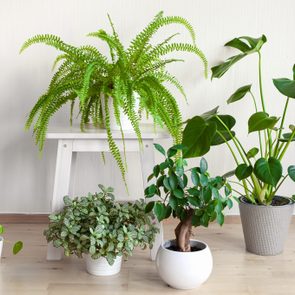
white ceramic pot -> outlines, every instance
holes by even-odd
[[[4,240],[2,236],[0,236],[0,260],[2,256],[2,252]]]
[[[212,271],[213,263],[211,252],[207,244],[201,241],[195,240],[190,240],[192,246],[196,246],[201,250],[190,252],[180,252],[167,249],[172,245],[176,245],[175,240],[170,240],[165,242],[159,248],[156,259],[156,266],[159,274],[163,281],[167,283],[170,286],[177,289],[191,289],[199,287],[202,284],[208,279]]]
[[[120,130],[120,126],[117,124],[116,119],[114,114],[113,99],[114,98],[110,97],[108,99],[108,104],[110,116],[110,129],[115,131],[119,131]],[[123,132],[124,131],[133,131],[133,128],[131,123],[128,117],[125,113],[124,114],[121,108],[120,111],[120,120]],[[103,96],[101,102],[102,100],[103,115],[105,118],[105,110],[104,112],[105,106],[105,100]],[[135,109],[138,109],[139,102],[140,101],[136,100],[136,104]]]
[[[109,264],[106,259],[107,258],[101,257],[97,259],[92,259],[90,255],[86,255],[85,258],[86,264],[86,268],[87,272],[93,275],[98,276],[107,276],[114,275],[120,272],[121,268],[122,260],[122,256],[117,256],[113,265],[109,265]]]

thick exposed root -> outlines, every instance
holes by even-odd
[[[194,212],[191,208],[187,213],[187,215],[185,219],[181,221],[180,222],[177,226],[175,230],[175,233],[177,245],[181,252],[191,252],[190,239],[192,232],[192,220],[193,212]]]

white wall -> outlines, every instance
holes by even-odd
[[[45,91],[52,74],[51,69],[53,60],[57,53],[52,49],[42,46],[35,46],[21,55],[18,54],[19,48],[27,38],[40,33],[51,33],[59,35],[67,42],[79,45],[93,42],[85,37],[86,33],[102,28],[109,28],[106,15],[110,13],[125,44],[140,30],[144,27],[159,10],[164,10],[166,15],[180,15],[186,17],[193,25],[197,32],[197,43],[206,54],[211,66],[229,56],[234,51],[221,47],[224,43],[234,37],[243,35],[258,36],[264,33],[269,39],[263,50],[263,66],[265,94],[270,114],[280,114],[284,100],[273,87],[271,78],[276,77],[291,76],[291,68],[295,60],[294,18],[295,2],[291,0],[274,1],[260,0],[239,1],[235,0],[216,1],[212,0],[172,0],[168,1],[150,0],[25,0],[0,0],[0,34],[1,38],[0,53],[0,196],[0,212],[48,212],[50,208],[50,200],[52,191],[56,151],[56,142],[47,142],[43,157],[39,157],[30,132],[25,132],[23,127],[26,116],[40,94]],[[254,89],[257,90],[257,56],[252,56],[240,63],[221,79],[212,81],[203,79],[201,64],[188,54],[186,63],[176,66],[171,69],[180,78],[188,95],[189,107],[183,101],[179,102],[185,118],[195,115],[219,105],[223,111],[229,111],[240,119],[236,128],[238,133],[246,130],[246,120],[252,111],[247,99],[228,109],[224,101],[234,90],[243,85],[254,82]],[[111,176],[111,169],[107,166],[103,167],[98,155],[83,154],[79,156],[75,190],[76,194],[96,190],[96,183],[115,185],[120,199],[125,195],[118,172],[115,180]],[[207,156],[213,174],[220,174],[232,169],[234,163],[225,147],[218,147]],[[132,196],[141,194],[138,159],[133,155],[129,156],[130,162],[134,165],[129,176]],[[68,110],[63,110],[56,115],[51,126],[68,124]],[[294,183],[288,182],[281,190],[281,194],[291,195],[295,193]],[[290,150],[286,161],[295,163],[294,145]],[[252,144],[252,137],[243,133],[242,140]],[[294,125],[294,101],[291,101],[289,117],[293,117]],[[174,32],[176,28],[172,27],[168,32]],[[183,41],[189,37],[185,33]]]

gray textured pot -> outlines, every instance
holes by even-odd
[[[240,213],[244,235],[244,238],[247,251],[259,255],[263,255],[263,256],[280,254],[284,248],[284,244],[288,234],[288,230],[293,212],[294,208],[294,204],[291,199],[280,197],[277,198],[283,198],[289,201],[289,204],[278,206],[272,206],[254,205],[246,202],[245,198],[241,197],[239,205]]]

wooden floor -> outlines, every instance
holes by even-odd
[[[153,262],[149,260],[149,251],[137,250],[129,260],[123,264],[123,268],[120,274],[112,277],[97,277],[86,274],[83,261],[76,258],[65,259],[58,262],[49,262],[45,261],[46,247],[46,242],[42,235],[43,230],[46,225],[38,224],[13,224],[7,225],[5,238],[10,240],[23,239],[25,246],[23,252],[16,256],[11,255],[9,246],[6,242],[0,269],[0,295],[6,295],[27,294],[31,295],[38,294],[86,295],[96,294],[105,295],[128,294],[200,294],[220,295],[267,294],[295,294],[295,223],[291,225],[289,237],[283,254],[273,257],[266,257],[256,256],[245,252],[241,226],[239,223],[229,223],[220,228],[217,224],[213,224],[209,229],[198,228],[195,232],[195,237],[208,243],[212,251],[214,259],[214,267],[212,275],[204,285],[197,290],[181,291],[172,289],[164,284],[158,276]],[[165,224],[165,234],[167,238],[173,237],[173,223],[169,222],[169,224]]]

